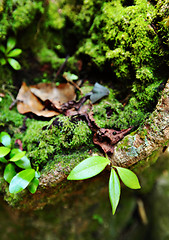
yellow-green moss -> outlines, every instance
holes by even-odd
[[[58,125],[53,126],[50,129],[42,130],[42,125],[36,122],[32,123],[28,128],[24,137],[23,140],[24,145],[28,152],[28,154],[33,164],[34,165],[42,167],[44,165],[51,159],[55,159],[55,154],[63,154],[68,155],[76,151],[82,150],[83,151],[86,149],[90,150],[94,146],[92,140],[92,133],[85,122],[81,121],[75,123],[71,122],[69,117],[60,116],[58,119]]]

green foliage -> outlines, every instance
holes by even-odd
[[[0,135],[0,142],[6,147],[10,147],[11,145],[11,137],[5,132],[1,132]]]
[[[6,147],[0,147],[0,158],[1,158],[7,155],[10,151],[10,149]]]
[[[34,178],[35,176],[35,170],[33,169],[25,169],[27,170],[23,170],[14,176],[11,181],[9,187],[9,192],[12,193],[17,193],[25,189]]]
[[[30,160],[25,156],[26,152],[15,148],[11,149],[11,138],[9,134],[5,132],[1,132],[0,135],[0,143],[5,146],[0,146],[0,162],[4,163],[6,164],[3,175],[4,179],[9,183],[9,192],[12,193],[17,193],[23,190],[28,186],[30,187],[28,188],[31,193],[35,193],[39,183],[39,175],[31,166]],[[18,172],[19,167],[20,168],[25,169]],[[3,147],[6,146],[8,147]]]
[[[3,176],[5,180],[9,183],[11,182],[12,178],[16,175],[15,166],[13,164],[9,163],[10,164],[6,165],[4,172],[4,175]]]
[[[14,57],[15,57],[19,56],[22,52],[22,50],[20,49],[12,49],[15,47],[16,43],[16,39],[11,37],[9,37],[7,41],[7,45],[6,48],[2,45],[0,45],[0,50],[2,54],[0,55],[2,55],[0,59],[0,63],[2,66],[6,64],[8,62],[11,66],[12,68],[16,70],[20,70],[21,68],[21,67],[18,61],[13,58]]]
[[[96,175],[102,171],[110,161],[109,160],[104,158],[104,157],[97,156],[93,156],[93,157],[88,158],[81,162],[72,170],[67,179],[70,180],[81,180],[90,178]]]
[[[29,191],[33,194],[35,193],[38,187],[39,183],[39,179],[38,178],[40,177],[36,177],[36,173],[35,171],[35,176],[31,182],[29,183],[28,187]]]
[[[140,185],[137,177],[131,170],[124,168],[115,166],[111,166],[111,170],[109,182],[109,194],[110,202],[112,207],[112,211],[113,215],[114,215],[120,199],[120,195],[121,189],[119,178],[120,178],[125,185],[130,188],[135,189],[139,189]],[[108,164],[112,165],[109,159],[104,157],[98,156],[94,156],[88,158],[84,160],[75,167],[70,173],[67,178],[69,180],[82,180],[90,178],[100,173]]]
[[[127,169],[120,167],[114,167],[116,168],[119,175],[124,184],[128,187],[134,189],[139,189],[140,187],[139,181],[138,180],[136,176],[133,172],[128,169]]]
[[[109,182],[109,194],[110,202],[112,207],[112,211],[113,215],[114,215],[120,199],[120,195],[121,189],[120,182],[117,174],[114,168],[111,169],[111,170]]]

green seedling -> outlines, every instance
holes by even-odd
[[[12,37],[9,37],[7,41],[7,44],[5,48],[5,46],[1,44],[0,47],[0,63],[2,66],[8,63],[9,63],[12,68],[16,70],[20,70],[21,68],[21,67],[20,63],[14,58],[17,57],[22,53],[22,50],[18,48],[14,48],[16,44],[16,39]]]
[[[139,181],[136,175],[130,170],[125,168],[114,166],[112,164],[110,160],[107,158],[99,156],[94,156],[84,160],[80,163],[72,170],[67,178],[69,180],[82,180],[90,178],[97,175],[98,174],[108,165],[112,165],[111,170],[109,181],[109,195],[110,201],[112,208],[112,212],[114,216],[115,213],[120,199],[121,187],[120,180],[128,187],[132,189],[137,189],[141,188]]]
[[[26,156],[26,152],[16,148],[11,149],[11,138],[9,134],[5,132],[1,132],[0,135],[0,143],[4,146],[0,146],[0,162],[4,164],[6,164],[3,175],[4,179],[9,183],[9,192],[12,193],[18,193],[25,189],[27,186],[28,190],[32,193],[35,193],[39,184],[39,179],[40,175],[36,170],[32,169],[30,161]],[[18,172],[18,169],[22,169],[22,170]]]

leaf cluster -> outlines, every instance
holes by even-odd
[[[0,63],[2,66],[6,64],[7,64],[7,61],[11,66],[12,68],[16,70],[20,70],[21,68],[21,66],[17,60],[13,58],[19,56],[22,52],[22,50],[18,48],[14,48],[16,44],[16,39],[12,37],[9,37],[7,41],[7,44],[5,48],[5,46],[1,44],[0,47],[0,54],[1,52],[0,59]]]
[[[32,168],[31,165],[30,161],[25,154],[26,154],[26,152],[16,148],[11,148],[11,138],[9,134],[5,132],[1,132],[0,135],[0,142],[3,146],[0,146],[0,162],[4,164],[5,164],[5,166],[3,176],[5,180],[9,183],[9,192],[12,193],[17,193],[23,190],[27,187],[28,187],[28,189],[31,193],[35,193],[39,184],[39,180],[38,178],[40,177],[39,173]],[[19,170],[22,169],[24,170]]]
[[[112,166],[109,181],[109,195],[110,201],[112,208],[112,213],[115,214],[120,198],[121,189],[120,180],[128,187],[132,189],[139,189],[140,185],[137,176],[130,170],[125,168],[114,166]],[[90,178],[97,175],[98,174],[102,171],[103,171],[105,167],[111,163],[109,159],[104,157],[98,156],[94,156],[88,158],[84,160],[73,169],[70,173],[67,178],[69,180],[82,180]]]

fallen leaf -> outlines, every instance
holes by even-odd
[[[91,111],[88,115],[88,113],[79,114],[75,116],[73,116],[73,121],[78,120],[76,121],[82,120],[86,121],[89,127],[94,134],[93,137],[93,141],[96,145],[100,146],[105,153],[113,153],[114,151],[114,146],[126,135],[130,132],[133,127],[128,127],[130,128],[119,131],[113,129],[109,129],[101,128],[97,125],[94,118],[93,119],[93,114]]]
[[[17,105],[18,111],[22,114],[24,114],[28,112],[41,111],[42,111],[44,107],[42,103],[38,99],[30,90],[30,88],[25,84],[27,83],[23,82],[16,99],[17,99]]]
[[[56,116],[61,113],[60,112],[61,106],[62,104],[71,100],[74,100],[76,96],[74,87],[69,83],[61,84],[58,86],[53,85],[55,84],[44,83],[40,83],[36,85],[33,85],[28,87],[25,82],[23,82],[21,87],[17,96],[17,108],[20,114],[32,113],[38,116],[47,117],[51,118],[50,117]]]
[[[54,85],[56,84],[48,83],[39,83],[39,84],[31,86],[30,87],[30,91],[36,96],[43,101],[48,100],[50,100],[52,103],[57,105],[58,107],[58,102],[61,104],[65,103],[72,100],[75,100],[76,96],[74,86],[69,83],[63,83],[58,86]]]
[[[120,130],[122,131],[117,131],[113,129],[107,129],[101,128],[95,133],[93,137],[93,141],[95,144],[100,146],[105,153],[112,153],[114,152],[114,148],[115,144],[117,144],[120,140],[124,138],[124,136],[133,128],[131,127],[127,128],[129,129]]]

